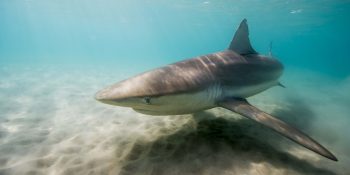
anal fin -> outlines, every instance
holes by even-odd
[[[265,126],[270,128],[282,135],[299,144],[310,150],[311,150],[323,156],[332,160],[337,161],[337,158],[329,151],[317,142],[299,130],[276,118],[275,118],[268,114],[249,104],[246,99],[236,98],[228,98],[218,103],[218,105],[222,107],[237,113],[253,120],[264,125]]]

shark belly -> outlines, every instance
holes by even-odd
[[[184,93],[165,95],[154,99],[155,105],[144,106],[141,108],[132,108],[137,112],[144,114],[151,115],[177,115],[188,114],[197,112],[213,108],[217,106],[216,102],[226,98],[234,97],[239,98],[246,98],[252,96],[261,92],[269,88],[278,84],[278,81],[270,81],[259,84],[242,86],[238,86],[222,87],[216,84],[212,85],[207,88],[202,90]],[[156,105],[161,104],[163,105]]]
[[[216,107],[216,100],[222,96],[222,88],[218,85],[212,85],[205,89],[197,91],[192,92],[175,94],[167,95],[162,96],[155,99],[156,103],[163,104],[161,105],[150,105],[149,107],[139,108],[134,108],[135,111],[141,113],[151,115],[177,115],[194,113],[200,111]]]
[[[227,97],[246,98],[255,95],[268,89],[271,87],[278,85],[278,81],[274,80],[275,81],[270,81],[258,84],[249,85],[241,86],[232,86],[224,88],[223,89],[223,96],[227,98]]]

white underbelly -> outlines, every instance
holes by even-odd
[[[278,83],[278,81],[272,81],[268,82],[254,85],[247,86],[233,87],[228,87],[223,89],[223,95],[226,97],[235,97],[246,98],[254,95],[266,90],[271,87],[276,86]]]
[[[222,98],[233,97],[246,98],[252,96],[278,84],[278,81],[273,81],[249,86],[233,87],[229,87],[223,88],[217,85],[214,85],[206,89],[200,91],[184,93],[162,96],[158,98],[152,99],[153,105],[145,106],[141,108],[134,108],[134,110],[140,113],[151,115],[174,115],[187,114],[194,113],[199,111],[216,107],[216,102]]]
[[[149,107],[141,109],[134,109],[135,111],[146,114],[153,115],[171,115],[188,114],[193,113],[207,109],[215,107],[215,103],[217,99],[221,96],[222,92],[220,87],[215,85],[200,91],[168,95],[160,97],[154,100],[155,105],[150,105]]]

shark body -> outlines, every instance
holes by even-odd
[[[280,84],[278,79],[283,74],[283,65],[275,58],[258,54],[252,47],[249,40],[249,35],[247,22],[245,18],[241,23],[234,36],[229,48],[223,51],[189,59],[155,69],[141,74],[117,83],[99,91],[95,96],[97,100],[108,104],[133,108],[137,112],[150,115],[174,115],[194,113],[199,111],[217,107],[222,107],[242,115],[258,122],[272,129],[295,142],[315,152],[332,160],[337,160],[334,155],[321,145],[308,136],[297,129],[249,104],[245,99],[269,88]]]

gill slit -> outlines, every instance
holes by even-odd
[[[215,83],[211,86],[209,87],[208,92],[208,101],[213,103],[214,104],[219,100],[221,100],[223,92],[222,88],[220,83],[217,82]]]

